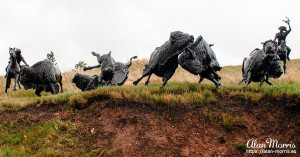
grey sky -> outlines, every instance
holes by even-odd
[[[300,45],[295,43],[300,40],[299,33],[300,27],[299,0],[212,0],[208,1],[200,0],[100,0],[96,1],[84,0],[16,0],[0,0],[0,74],[4,74],[9,57],[8,48],[13,47],[20,48],[27,62],[31,65],[44,59],[51,50],[54,52],[59,66],[62,71],[72,70],[75,64],[82,60],[91,65],[96,65],[96,58],[90,54],[92,50],[101,54],[112,51],[112,56],[118,61],[126,62],[131,56],[136,55],[140,58],[149,58],[151,52],[166,41],[172,31],[178,30],[197,36],[202,35],[207,42],[216,44],[213,48],[221,65],[234,65],[241,64],[242,60],[256,47],[260,48],[262,41],[273,39],[278,27],[286,24],[281,20],[288,16],[291,20],[292,31],[287,39],[288,43],[292,50],[290,58],[300,58]]]

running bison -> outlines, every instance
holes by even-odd
[[[273,83],[269,82],[269,77],[278,78],[282,75],[283,72],[280,66],[279,55],[275,52],[277,51],[276,44],[274,44],[271,40],[264,42],[264,46],[263,50],[257,49],[251,52],[250,57],[244,59],[242,67],[243,78],[242,80],[239,84],[243,82],[245,82],[244,88],[245,87],[247,87],[252,81],[255,82],[260,82],[259,87],[261,87],[264,82],[269,83],[267,84],[272,85],[272,84]]]
[[[206,41],[201,37],[203,36],[199,36],[194,43],[181,54],[179,58],[179,64],[186,70],[195,75],[200,75],[200,79],[199,83],[201,83],[205,77],[211,81],[215,84],[217,89],[221,86],[220,82],[218,81],[222,78],[217,74],[217,71],[220,71],[222,68],[219,64],[216,58],[216,56],[214,52],[211,47],[213,45],[208,45]]]
[[[182,53],[186,47],[187,47],[192,43],[194,42],[194,37],[188,34],[184,33],[180,31],[175,31],[170,34],[170,36],[169,40],[165,42],[161,47],[156,48],[154,52],[152,52],[151,57],[148,64],[145,65],[145,69],[143,70],[143,74],[140,78],[133,82],[134,85],[136,85],[140,82],[142,78],[148,76],[148,78],[145,84],[146,86],[149,82],[150,77],[153,73],[159,77],[163,77],[162,82],[163,80],[163,85],[160,87],[162,88],[165,86],[168,81],[173,75],[178,66],[178,55]]]
[[[30,67],[26,65],[25,65],[21,67],[20,76],[20,81],[26,90],[29,89],[35,89],[35,93],[37,96],[41,96],[41,92],[43,91],[50,92],[53,94],[55,94],[59,93],[59,86],[60,84],[61,92],[63,92],[62,80],[62,76],[60,71],[58,67],[48,60],[44,60],[39,62]]]

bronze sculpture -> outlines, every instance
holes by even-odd
[[[166,85],[168,81],[173,75],[178,66],[178,57],[184,50],[184,49],[194,42],[194,37],[188,34],[184,33],[180,31],[175,31],[170,34],[169,40],[165,42],[162,46],[156,48],[154,52],[152,52],[151,57],[148,64],[145,65],[145,69],[143,70],[143,74],[140,78],[133,82],[134,85],[136,85],[140,82],[142,78],[148,76],[148,78],[145,84],[147,85],[151,76],[153,73],[158,76],[163,78],[163,83],[161,87],[162,88]]]
[[[20,66],[20,62],[23,60],[25,64],[27,64],[21,55],[21,50],[14,48],[9,48],[10,60],[8,66],[6,68],[6,72],[7,72],[5,76],[6,80],[5,93],[7,93],[8,87],[9,89],[11,83],[11,79],[14,78],[15,80],[14,86],[14,90],[16,90],[16,85],[18,84],[20,90],[21,88],[19,81]]]
[[[111,56],[111,52],[108,53],[101,56],[100,54],[93,52],[92,51],[92,55],[96,56],[99,64],[94,66],[84,67],[84,71],[93,69],[101,67],[101,71],[100,76],[96,75],[92,76],[84,75],[77,73],[72,80],[72,83],[75,83],[76,86],[83,91],[92,90],[93,90],[100,86],[114,85],[118,85],[120,86],[124,84],[128,77],[129,71],[129,69],[132,64],[132,60],[137,58],[137,56],[134,56],[130,58],[130,60],[129,64],[125,65],[125,64],[120,62],[116,62]]]
[[[58,84],[59,84],[61,89],[61,93],[63,93],[62,76],[60,71],[58,67],[52,62],[48,60],[44,60],[39,62],[30,67],[26,65],[22,66],[20,72],[20,81],[26,90],[29,89],[36,89],[35,93],[37,96],[41,96],[41,92],[43,91],[50,92],[53,94],[57,94],[59,92],[59,88]]]
[[[221,84],[219,81],[221,78],[217,73],[218,70],[219,72],[222,68],[219,64],[216,58],[216,56],[214,52],[211,47],[212,45],[207,44],[207,42],[201,37],[203,36],[199,36],[192,45],[187,48],[179,57],[179,64],[186,70],[195,75],[200,75],[200,79],[199,83],[201,83],[205,77],[214,83],[217,89],[220,88]]]
[[[283,20],[284,22],[288,24],[289,28],[289,30],[286,30],[288,29],[284,26],[280,26],[278,29],[281,31],[275,35],[274,41],[276,41],[276,39],[279,46],[282,42],[286,42],[286,38],[289,34],[291,32],[290,19],[286,17],[287,19],[288,20]],[[291,51],[290,47],[286,45],[285,45],[287,49],[287,53],[286,56],[289,61],[290,61],[289,55]]]
[[[269,81],[269,77],[278,78],[280,77],[282,73],[283,73],[281,68],[280,65],[279,57],[277,53],[277,48],[275,42],[271,40],[269,40],[263,43],[264,47],[262,50],[258,49],[253,50],[250,54],[250,57],[243,60],[242,69],[243,79],[238,83],[240,84],[244,82],[245,83],[244,87],[247,87],[252,81],[255,82],[260,82],[259,87],[261,87],[264,82],[268,83],[270,85],[274,85]]]

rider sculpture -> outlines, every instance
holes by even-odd
[[[26,65],[28,65],[21,53],[21,50],[16,48],[14,48],[14,50],[16,53],[16,59],[19,66],[21,66],[20,63],[22,62]],[[10,62],[9,60],[8,65],[5,70],[7,71],[5,72],[7,72],[9,66],[11,61]],[[5,78],[7,77],[7,75],[6,73]]]
[[[289,28],[289,30],[286,30],[288,29],[284,26],[280,26],[278,29],[281,31],[275,35],[274,41],[278,40],[277,41],[278,45],[281,45],[282,42],[286,42],[286,38],[291,31],[290,21],[287,17],[287,20],[283,20],[284,22],[288,24]],[[287,59],[290,61],[289,55],[291,50],[288,46],[286,46],[287,50]]]

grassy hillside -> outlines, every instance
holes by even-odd
[[[14,91],[10,87],[8,94],[4,94],[5,84],[5,80],[3,76],[0,76],[0,112],[1,110],[1,106],[23,106],[29,103],[33,103],[37,99],[35,95],[33,90],[29,90],[25,91],[24,89],[20,90]],[[284,86],[290,87],[299,86],[300,82],[300,59],[290,61],[287,63],[287,74],[282,75],[279,79],[271,79],[271,82],[275,83],[274,88]],[[219,73],[222,78],[221,82],[226,90],[227,86],[243,87],[241,86],[243,85],[237,86],[237,83],[242,79],[241,68],[240,66],[225,66]],[[96,75],[100,73],[100,69],[96,69],[89,71],[72,71],[63,73],[63,84],[65,92],[74,93],[81,92],[71,81],[74,76],[77,72],[88,75]],[[125,83],[126,86],[129,85],[131,86],[133,81],[140,77],[145,64],[147,63],[147,60],[135,60],[130,68],[130,72],[127,80]],[[169,82],[185,82],[196,83],[199,81],[199,77],[189,73],[180,67],[179,67],[174,75]],[[154,75],[151,78],[150,83],[156,83],[161,84],[162,82],[161,78]],[[206,80],[201,84],[212,84],[212,82]],[[256,87],[258,83],[252,83],[249,87]],[[146,79],[145,77],[140,83],[140,85],[143,85]],[[43,93],[44,97],[50,95],[49,93]],[[295,88],[296,91],[299,91],[299,88]],[[268,88],[268,85],[264,84],[264,86]],[[13,87],[13,84],[10,86]]]
[[[280,78],[272,81],[274,86],[265,85],[260,89],[255,82],[245,89],[236,84],[241,80],[240,66],[226,66],[220,71],[223,87],[216,91],[214,85],[207,81],[198,85],[199,76],[195,76],[188,73],[181,68],[177,69],[176,73],[164,89],[160,90],[161,78],[153,77],[148,87],[143,85],[144,79],[140,86],[133,86],[132,82],[140,76],[146,60],[137,60],[132,65],[128,79],[124,86],[106,87],[99,88],[93,91],[81,92],[70,82],[77,71],[67,72],[63,74],[64,93],[52,96],[48,93],[42,93],[42,97],[36,97],[33,90],[20,90],[14,91],[10,89],[8,94],[4,94],[4,78],[0,76],[0,156],[51,156],[55,155],[62,156],[130,156],[134,155],[147,156],[220,156],[224,155],[231,156],[245,155],[236,148],[238,144],[244,143],[252,137],[262,141],[269,137],[275,138],[284,143],[294,142],[299,149],[300,111],[300,60],[293,60],[287,64],[287,73]],[[91,75],[99,73],[99,69],[80,73]]]

